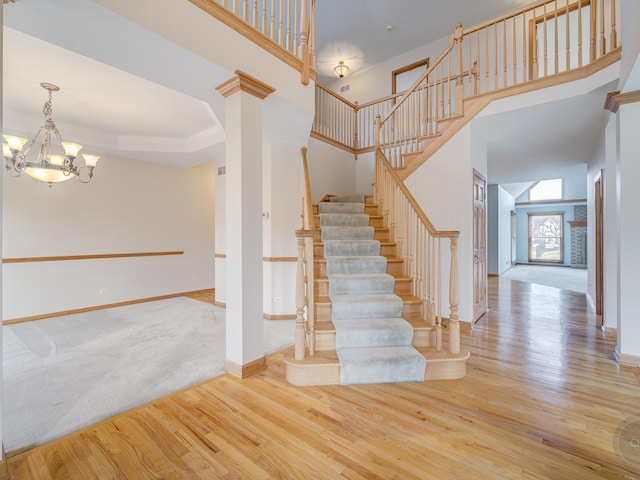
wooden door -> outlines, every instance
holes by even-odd
[[[486,313],[487,283],[486,258],[486,180],[481,174],[474,170],[474,174],[473,197],[474,201],[473,218],[473,281],[474,297],[473,320],[474,322]]]
[[[596,313],[598,320],[599,326],[602,325],[603,285],[603,180],[604,172],[602,169],[595,177],[594,193],[595,203],[595,303]]]

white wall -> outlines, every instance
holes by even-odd
[[[357,161],[354,159],[354,155],[350,153],[310,137],[309,142],[308,159],[311,190],[314,203],[318,202],[325,194],[345,195],[357,193],[356,168]]]
[[[50,187],[25,175],[18,178],[3,177],[3,258],[170,251],[183,250],[184,255],[6,264],[3,269],[3,293],[6,300],[3,306],[4,319],[43,314],[156,296],[210,288],[214,287],[214,169],[212,164],[186,169],[105,156],[99,162],[93,181],[86,185],[73,180]],[[108,294],[99,294],[100,289],[108,289]]]
[[[618,113],[617,137],[618,141],[618,264],[618,343],[617,347],[619,354],[635,357],[635,364],[640,363],[640,321],[638,315],[640,308],[640,295],[638,295],[638,273],[640,269],[640,253],[638,249],[638,238],[640,238],[640,221],[637,210],[640,199],[640,191],[637,185],[637,180],[640,176],[640,143],[637,132],[637,127],[640,123],[640,102],[620,106]]]
[[[3,382],[0,382],[0,442],[3,438]],[[3,98],[2,94],[3,92],[3,49],[0,48],[0,98]],[[3,328],[0,328],[0,372],[3,372]],[[3,282],[2,275],[0,275],[0,313],[3,309]],[[3,192],[4,190],[2,182],[0,182],[0,210],[3,206]],[[0,220],[0,251],[2,251],[3,222]],[[0,109],[0,130],[3,130],[3,109]],[[0,5],[0,25],[3,25],[3,5]],[[2,454],[0,460],[4,460],[4,454]],[[4,447],[2,444],[2,449],[4,453]],[[2,320],[5,318],[3,313]],[[0,32],[2,32],[1,27]]]
[[[449,37],[445,37],[434,42],[421,46],[364,70],[335,81],[329,84],[329,88],[351,101],[356,101],[363,103],[391,95],[391,75],[392,71],[411,64],[428,57],[432,62],[442,53],[449,43]],[[350,85],[348,90],[341,92],[341,86]]]
[[[500,275],[511,267],[511,213],[515,208],[515,198],[499,185],[489,185],[487,191],[487,207],[488,211],[487,234],[487,265],[488,273]]]
[[[621,91],[630,91],[640,88],[640,62],[638,61],[640,54],[640,36],[638,33],[638,18],[640,18],[640,3],[636,0],[621,0],[621,23],[619,31],[621,38],[621,42],[624,47],[621,65],[620,86],[626,87]]]

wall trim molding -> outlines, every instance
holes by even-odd
[[[243,365],[239,365],[239,364],[230,360],[226,359],[224,363],[224,367],[227,372],[232,375],[242,379],[246,378],[266,368],[266,358],[267,357],[263,356],[253,361]]]
[[[203,289],[194,291],[163,295],[133,300],[100,305],[75,309],[36,315],[5,320],[2,323],[2,325],[10,325],[22,323],[56,317],[74,314],[83,313],[105,309],[142,303],[173,298],[195,294],[199,294],[210,293],[212,289]]]
[[[640,368],[640,356],[633,355],[620,353],[616,350],[614,354],[616,360],[620,365],[625,366],[635,367]]]
[[[9,480],[8,464],[7,463],[4,446],[4,444],[2,441],[2,446],[0,464],[0,480]]]
[[[226,259],[226,257],[227,257],[225,253],[215,253],[214,256],[214,258],[219,259]]]
[[[263,262],[278,263],[293,263],[297,262],[298,258],[296,257],[263,257]]]
[[[294,314],[291,314],[273,315],[265,313],[264,312],[263,317],[263,318],[267,320],[276,320],[274,321],[281,320],[294,320],[298,317]]]
[[[222,308],[226,308],[226,304],[225,302],[215,301],[214,300],[214,305]]]
[[[264,99],[276,90],[267,84],[239,70],[233,72],[237,75],[233,77],[215,88],[226,98],[239,91],[242,91],[252,95],[261,100]]]
[[[631,91],[622,93],[618,91],[608,93],[605,101],[604,108],[612,113],[616,113],[621,105],[632,103],[640,102],[640,90]]]
[[[587,199],[564,199],[560,200],[542,200],[522,202],[518,202],[514,205],[517,207],[526,206],[541,206],[561,204],[576,203],[587,203]]]
[[[21,263],[42,262],[63,261],[86,260],[105,259],[141,257],[160,256],[183,255],[185,251],[160,251],[158,252],[144,252],[124,253],[102,254],[71,255],[63,256],[22,257],[17,257],[3,258],[2,263],[6,264],[11,263]]]

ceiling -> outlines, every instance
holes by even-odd
[[[60,85],[62,90],[53,95],[53,116],[65,138],[84,144],[86,151],[189,167],[224,155],[223,101],[210,86],[219,78],[221,84],[231,73],[87,0],[19,0],[4,7],[4,123],[7,133],[33,135],[42,122],[42,107],[47,95],[38,83],[48,82]],[[409,0],[322,0],[317,3],[317,46],[320,75],[333,75],[332,69],[340,58],[350,63],[352,73],[451,34],[456,24],[473,25],[532,2],[528,0],[454,0],[440,1]],[[549,167],[584,161],[595,141],[595,134],[606,120],[602,107],[604,90],[561,103],[533,106],[523,117],[521,112],[505,112],[484,120],[489,159],[490,183],[509,183],[536,180],[540,172],[531,170],[532,160]],[[547,118],[565,119],[551,125]],[[539,138],[545,138],[544,149],[540,148]],[[531,155],[514,154],[524,150]]]

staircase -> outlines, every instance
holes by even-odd
[[[468,352],[454,354],[436,349],[437,333],[436,325],[425,322],[425,303],[412,294],[413,279],[403,275],[404,259],[397,257],[397,245],[389,240],[389,230],[371,196],[356,195],[343,197],[330,197],[314,206],[314,228],[313,232],[314,270],[314,354],[299,360],[292,354],[285,355],[287,381],[300,386],[336,384],[342,385],[422,381],[432,379],[462,378],[465,374]]]

